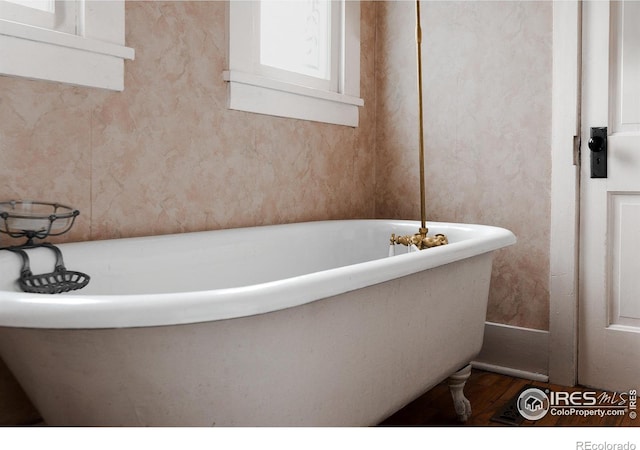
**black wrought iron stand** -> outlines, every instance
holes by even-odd
[[[90,280],[89,275],[81,272],[66,270],[61,250],[52,244],[44,242],[40,243],[34,243],[34,239],[44,239],[50,236],[56,236],[66,233],[74,223],[79,211],[64,205],[53,203],[29,201],[12,201],[0,202],[0,232],[8,235],[13,238],[27,238],[27,242],[21,245],[9,246],[0,248],[18,254],[22,260],[22,267],[20,273],[20,277],[17,281],[21,289],[26,292],[55,294],[80,289],[86,286]],[[48,273],[34,275],[31,271],[29,257],[26,250],[35,248],[47,248],[54,252],[56,258],[54,270]]]

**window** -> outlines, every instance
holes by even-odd
[[[359,23],[360,17],[359,2],[318,0],[258,0],[250,1],[232,0],[229,4],[229,70],[224,72],[224,79],[229,82],[229,108],[258,113],[352,126],[358,126],[358,107],[363,105],[359,86],[360,60]]]
[[[24,24],[70,34],[77,34],[77,25],[78,3],[74,1],[34,0],[0,0],[0,18]]]
[[[101,1],[97,0],[0,0],[0,74],[46,80],[116,90],[124,90],[124,59],[134,59],[134,50],[124,46],[124,0]]]

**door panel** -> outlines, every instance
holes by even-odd
[[[640,329],[640,303],[637,298],[640,291],[640,235],[639,229],[640,219],[640,193],[619,192],[609,192],[610,211],[609,228],[609,240],[611,247],[609,264],[610,270],[610,283],[611,289],[609,295],[610,325],[626,325]]]
[[[626,391],[640,387],[640,26],[640,3],[626,2],[585,1],[583,5],[583,66],[581,167],[580,306],[579,355],[578,382],[585,385],[612,391]],[[603,179],[590,178],[591,151],[588,146],[590,128],[608,126],[608,177]]]
[[[610,10],[611,14],[611,89],[612,93],[611,100],[611,125],[614,133],[640,131],[640,57],[640,25],[640,2],[612,2]]]

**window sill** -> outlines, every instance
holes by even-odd
[[[52,81],[119,91],[124,90],[124,59],[134,59],[134,49],[108,42],[62,33],[0,19],[0,74]]]
[[[229,109],[239,110],[249,112],[328,123],[353,127],[357,127],[359,122],[359,107],[364,105],[364,101],[360,98],[332,92],[318,90],[245,73],[236,71],[225,71],[222,78],[229,83]]]

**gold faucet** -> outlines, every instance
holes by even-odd
[[[394,234],[391,235],[390,242],[392,244],[399,244],[409,246],[415,245],[419,250],[448,244],[448,238],[443,234],[437,234],[434,236],[427,236],[428,229],[422,226],[417,234],[411,235],[397,236]]]

